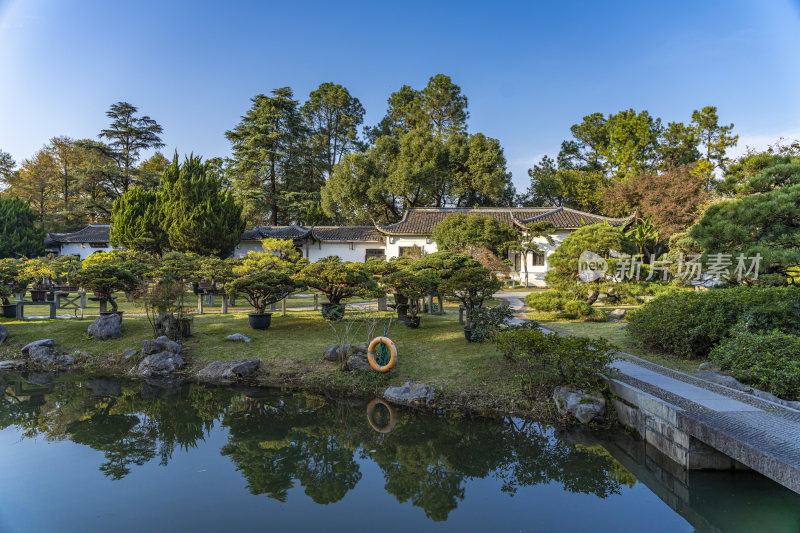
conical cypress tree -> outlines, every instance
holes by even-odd
[[[124,247],[135,250],[142,250],[161,255],[168,245],[166,235],[161,228],[161,216],[158,193],[154,190],[148,190],[136,187],[126,192],[114,202],[111,220],[110,240],[112,245]]]
[[[165,170],[160,187],[157,192],[161,215],[161,227],[165,234],[170,249],[183,252],[191,252],[201,255],[214,255],[222,258],[230,256],[241,238],[246,225],[241,216],[242,208],[234,202],[232,191],[224,186],[221,179],[209,172],[208,164],[202,162],[200,157],[188,156],[181,166],[176,153],[172,164]]]
[[[36,257],[44,254],[44,245],[45,231],[37,224],[37,214],[32,210],[27,202],[16,198],[8,199],[0,198],[0,248],[0,258],[17,257]]]

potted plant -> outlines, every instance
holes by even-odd
[[[50,281],[54,276],[54,272],[44,260],[40,259],[28,259],[22,264],[21,271],[21,275],[26,279],[31,280],[32,284],[30,292],[32,301],[37,302],[45,302]]]
[[[117,313],[122,317],[122,312],[118,310],[118,305],[113,297],[113,293],[119,291],[132,291],[139,287],[141,280],[133,273],[119,264],[109,263],[97,263],[85,267],[75,277],[75,281],[86,290],[90,290],[98,294],[102,301],[109,302],[113,308],[105,314]]]
[[[306,266],[293,278],[305,286],[321,291],[329,301],[322,304],[322,314],[324,318],[331,320],[339,320],[344,316],[345,307],[343,302],[355,296],[370,297],[376,297],[382,294],[372,276],[363,263],[342,262],[338,256],[329,256]]]
[[[471,319],[471,314],[474,309],[482,307],[485,299],[490,297],[502,287],[501,283],[492,272],[482,267],[471,267],[456,272],[448,279],[442,282],[440,289],[444,294],[459,300],[466,310],[466,324],[464,328],[465,339],[470,343],[472,334]]]
[[[11,297],[12,293],[11,289],[3,285],[0,285],[0,301],[2,304],[2,316],[6,318],[14,318],[16,315],[16,305],[10,303],[9,298]]]
[[[243,295],[254,309],[255,313],[248,314],[250,327],[254,329],[266,330],[270,326],[272,314],[265,311],[268,306],[285,298],[297,288],[297,284],[288,273],[280,271],[262,271],[251,273],[240,277],[230,282],[227,286],[227,293],[233,297]]]
[[[18,260],[11,258],[0,259],[0,291],[6,288],[7,294],[2,299],[2,313],[5,318],[14,318],[16,315],[16,304],[11,304],[9,300],[12,294],[19,294],[27,286],[28,280],[21,284],[19,277],[20,271],[19,267],[20,263]]]
[[[409,303],[405,307],[405,312],[401,314],[401,306],[397,305],[399,318],[403,319],[407,327],[414,329],[419,327],[421,319],[418,315],[420,308],[418,304],[419,299],[435,292],[441,280],[433,271],[423,271],[416,273],[406,270],[399,270],[381,279],[381,285],[394,294],[395,300],[399,302],[404,300]]]

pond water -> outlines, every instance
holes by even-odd
[[[800,531],[800,497],[753,473],[685,473],[650,455],[643,445],[623,433],[597,435],[580,431],[564,432],[517,420],[485,420],[450,414],[444,416],[376,405],[369,421],[366,402],[329,399],[319,395],[260,389],[234,390],[186,385],[169,390],[104,378],[63,377],[54,381],[43,375],[0,375],[0,532],[64,532],[257,531],[581,531]]]

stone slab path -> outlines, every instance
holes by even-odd
[[[661,366],[620,351],[618,360],[613,363],[615,379],[670,404],[680,411],[682,424],[699,440],[800,494],[800,411],[753,395]],[[517,316],[511,323],[522,323],[525,293],[505,291],[494,296],[511,306]]]

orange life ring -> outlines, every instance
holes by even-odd
[[[388,433],[393,430],[397,422],[394,410],[392,406],[383,400],[378,398],[375,398],[368,403],[367,408],[367,419],[370,425],[376,432],[383,433]],[[378,404],[382,404],[387,408],[390,418],[390,419],[387,425],[383,427],[378,426],[374,421],[373,418],[374,411]]]
[[[373,370],[381,373],[385,373],[391,370],[396,365],[397,359],[397,351],[394,343],[388,337],[377,337],[371,341],[368,347],[367,357],[369,363]],[[386,346],[390,353],[390,360],[386,365],[380,366],[375,360],[375,349],[379,343]]]

